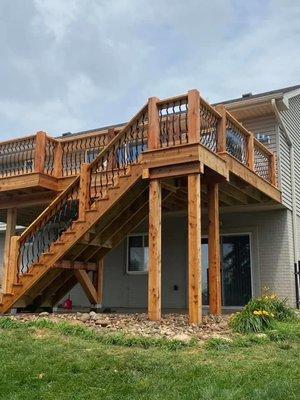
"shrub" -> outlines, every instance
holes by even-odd
[[[233,330],[240,333],[261,332],[267,329],[274,327],[276,321],[287,321],[295,318],[295,312],[286,304],[287,300],[281,300],[274,294],[270,295],[267,294],[250,300],[241,312],[235,314],[230,318],[229,324]]]

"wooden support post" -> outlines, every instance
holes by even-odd
[[[189,91],[188,92],[188,117],[187,115],[188,121],[188,142],[191,143],[199,143],[200,141],[200,95],[198,90],[194,89]]]
[[[150,181],[149,186],[149,250],[148,283],[148,316],[150,320],[157,321],[161,320],[161,182],[155,179]]]
[[[4,291],[6,290],[7,282],[7,276],[9,269],[10,251],[11,241],[11,237],[15,235],[16,230],[17,214],[17,210],[16,208],[7,209],[6,229],[5,236],[4,248],[3,261],[3,275],[1,278],[2,286]]]
[[[93,283],[97,293],[97,308],[102,308],[103,302],[103,286],[104,266],[104,259],[103,257],[98,260],[96,270],[94,273],[93,278]]]
[[[276,157],[274,153],[270,155],[269,160],[269,171],[270,181],[272,185],[276,186]]]
[[[12,236],[11,238],[10,249],[10,253],[8,267],[6,275],[6,282],[5,293],[13,293],[13,285],[17,280],[18,263],[19,253],[19,236]]]
[[[160,146],[160,134],[159,117],[157,103],[159,99],[155,97],[152,97],[148,99],[148,149],[158,149]]]
[[[75,270],[74,273],[78,281],[82,287],[91,304],[97,304],[97,293],[95,288],[86,271],[84,270]]]
[[[188,300],[189,322],[191,324],[200,324],[202,317],[202,304],[201,281],[201,187],[200,174],[190,174],[188,177]]]
[[[89,188],[90,184],[90,177],[89,164],[81,164],[80,177],[79,199],[79,219],[84,221],[85,217],[85,211],[88,209],[89,205],[90,192]]]
[[[217,183],[208,183],[208,217],[209,221],[208,232],[208,260],[209,270],[208,268],[209,276],[209,304],[210,314],[217,315],[221,314],[221,278],[220,255],[220,243],[219,220],[219,188]]]
[[[44,171],[45,154],[46,144],[46,133],[41,131],[40,131],[36,133],[35,156],[34,165],[34,171],[38,173],[43,173]]]
[[[217,129],[216,143],[217,153],[225,153],[226,151],[226,109],[224,105],[218,105],[220,106],[216,106],[216,109],[221,116],[222,117],[218,120]]]
[[[248,156],[247,165],[249,169],[254,170],[254,136],[252,132],[251,131],[247,138],[247,152]]]
[[[53,173],[55,177],[62,177],[63,175],[63,167],[62,163],[63,159],[63,153],[62,144],[60,141],[56,141],[56,146],[54,152],[54,156]]]

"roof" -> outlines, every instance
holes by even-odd
[[[220,102],[214,104],[226,104],[238,102],[257,98],[273,95],[280,94],[284,94],[295,90],[300,89],[300,85],[294,85],[296,86],[291,86],[274,90],[260,93],[257,94],[247,93],[238,98],[236,98],[229,100],[227,100]]]

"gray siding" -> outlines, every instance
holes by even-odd
[[[260,295],[263,288],[268,287],[282,297],[287,297],[292,305],[295,301],[293,266],[292,219],[291,212],[287,210],[237,214],[221,214],[221,233],[226,234],[249,233],[251,238],[252,278],[252,291],[254,296]],[[186,273],[187,267],[187,231],[186,218],[182,216],[170,216],[163,219],[163,244],[164,248],[162,259],[162,308],[185,309],[187,295],[186,291],[187,281]],[[147,304],[147,275],[126,275],[126,240],[105,257],[104,290],[104,306],[119,308],[145,308]],[[81,289],[78,286],[71,291],[71,296],[74,306],[90,306]],[[147,227],[141,226],[135,232],[145,232]],[[174,285],[178,285],[178,290],[174,292]],[[203,226],[208,225],[204,218]],[[203,229],[203,236],[207,231]]]
[[[300,95],[294,97],[289,100],[289,109],[280,113],[283,119],[285,126],[289,133],[292,139],[294,148],[295,166],[296,189],[297,209],[297,214],[300,215]],[[287,170],[282,172],[282,179],[288,180],[289,178],[287,175],[291,172]],[[281,146],[282,156],[283,160],[285,149]],[[283,187],[283,193],[285,190]]]
[[[280,188],[282,192],[282,202],[287,208],[292,209],[292,195],[291,172],[291,161],[290,148],[287,142],[283,132],[282,128],[279,128],[279,133],[280,153],[278,159],[280,166]]]

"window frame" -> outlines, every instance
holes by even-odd
[[[144,243],[145,237],[148,237],[148,241],[149,241],[149,237],[148,233],[142,233],[138,232],[140,233],[134,233],[127,235],[126,244],[126,274],[131,275],[147,275],[149,266],[148,263],[148,259],[147,262],[147,269],[144,271],[135,271],[129,270],[129,241],[131,237],[140,236],[142,236],[143,240],[143,249],[145,248]]]

